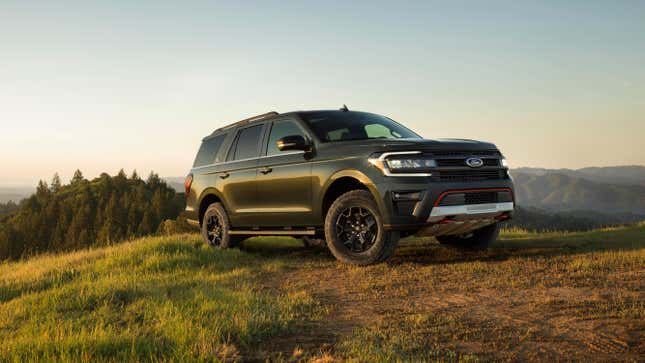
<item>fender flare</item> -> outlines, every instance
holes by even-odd
[[[210,196],[214,196],[219,199],[219,200],[223,205],[228,214],[230,212],[226,200],[223,194],[217,189],[213,187],[209,187],[204,189],[198,199],[198,203],[197,218],[201,224],[201,212],[202,204],[205,199]]]
[[[322,187],[317,203],[318,210],[323,219],[326,217],[322,215],[323,209],[324,198],[333,183],[343,177],[349,177],[358,180],[361,184],[365,185],[368,190],[372,195],[378,207],[385,224],[389,222],[389,215],[383,199],[375,183],[365,174],[355,169],[344,169],[336,172],[329,177]]]

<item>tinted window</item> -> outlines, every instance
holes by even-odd
[[[270,133],[270,135],[267,147],[267,155],[275,155],[281,153],[276,144],[278,140],[286,136],[299,135],[306,137],[302,131],[295,122],[291,121],[279,121],[274,123]]]
[[[250,158],[254,158],[258,157],[261,140],[263,125],[258,125],[251,127],[247,128],[240,131],[236,145],[235,151],[233,156],[233,160],[237,160]]]
[[[217,154],[222,144],[226,137],[226,134],[222,134],[215,137],[203,141],[201,146],[198,152],[194,163],[194,167],[197,167],[211,164],[215,162]]]
[[[340,111],[315,111],[313,112],[303,112],[300,115],[315,133],[318,138],[323,142],[334,141],[357,140],[380,138],[421,138],[417,134],[392,120],[386,117],[370,113],[351,111],[346,112]]]

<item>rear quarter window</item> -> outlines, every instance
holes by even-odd
[[[212,164],[218,161],[217,159],[217,155],[223,143],[226,138],[226,134],[222,134],[217,136],[204,140],[198,152],[193,166],[196,167]]]

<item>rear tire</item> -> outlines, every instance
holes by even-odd
[[[383,220],[376,203],[369,192],[365,190],[355,190],[346,193],[337,198],[330,207],[325,219],[325,234],[328,248],[337,259],[345,263],[357,265],[367,265],[382,262],[392,256],[399,239],[399,232],[384,231]]]
[[[240,243],[242,239],[241,236],[231,236],[229,232],[231,227],[228,216],[225,209],[221,203],[212,203],[207,209],[204,214],[201,225],[201,234],[203,239],[206,244],[212,247],[222,249],[233,247]]]
[[[440,244],[467,250],[476,250],[478,251],[485,250],[497,239],[499,232],[499,223],[494,223],[494,224],[481,228],[472,232],[465,236],[454,235],[438,236],[435,237]]]

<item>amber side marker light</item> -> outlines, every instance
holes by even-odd
[[[192,174],[188,174],[185,179],[185,192],[186,198],[187,198],[190,192],[191,187],[193,179],[193,175]]]

